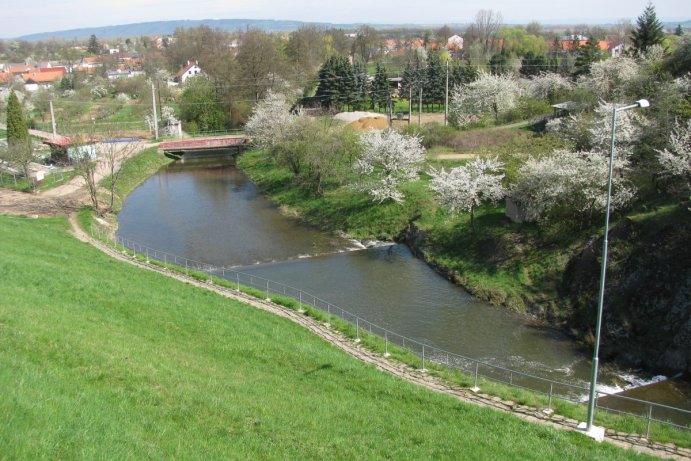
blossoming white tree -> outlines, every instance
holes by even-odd
[[[569,90],[572,86],[571,82],[567,79],[559,74],[550,72],[544,72],[534,77],[529,84],[529,91],[532,97],[546,99],[551,103],[555,103],[555,96],[561,91]]]
[[[630,146],[634,143],[639,140],[642,132],[641,127],[645,123],[643,118],[637,113],[633,111],[622,111],[617,113],[616,124],[615,138],[617,149],[621,155],[628,156]],[[611,142],[612,122],[612,112],[615,106],[610,103],[600,102],[598,106],[595,110],[596,118],[590,122],[591,143],[594,149],[603,152],[609,152]]]
[[[291,114],[291,105],[283,94],[273,92],[269,91],[264,99],[257,103],[254,108],[250,117],[245,126],[247,132],[255,143],[261,146],[269,147],[289,138],[294,134],[298,124],[300,116]]]
[[[492,114],[497,119],[500,114],[515,107],[520,93],[520,88],[518,82],[510,76],[481,73],[478,79],[470,83],[458,86],[453,90],[449,106],[449,115],[451,123],[458,127],[462,127],[480,119],[483,115]]]
[[[428,173],[433,177],[429,187],[437,194],[442,207],[452,213],[456,213],[460,211],[470,212],[471,226],[474,230],[474,211],[482,203],[486,201],[495,202],[505,196],[505,190],[502,184],[504,164],[496,158],[489,158],[485,159],[478,157],[464,165],[454,168],[448,172],[443,168],[438,171],[432,170]]]
[[[367,192],[375,201],[380,202],[391,200],[402,203],[404,196],[400,189],[400,185],[404,182],[416,179],[425,157],[425,150],[419,137],[404,135],[392,130],[381,131],[372,131],[361,134],[360,143],[363,149],[362,155],[354,164],[354,170],[361,175],[361,180],[353,186],[359,190]]]
[[[618,57],[594,62],[591,66],[590,74],[581,78],[579,84],[587,89],[596,93],[598,97],[609,99],[626,90],[627,86],[637,77],[640,71],[640,67],[638,63],[632,59],[627,57]]]
[[[691,120],[687,120],[686,123],[676,122],[675,127],[671,133],[669,139],[669,146],[670,147],[658,152],[658,160],[662,168],[661,174],[663,178],[678,180],[681,184],[681,188],[683,192],[687,192],[691,187]]]
[[[511,190],[511,197],[523,207],[526,221],[535,221],[545,217],[549,213],[559,208],[565,214],[574,214],[585,218],[589,224],[594,214],[603,211],[606,205],[607,195],[608,158],[597,152],[576,152],[565,150],[557,150],[553,155],[530,159],[520,168],[518,180]],[[615,176],[613,182],[612,209],[621,209],[631,201],[636,190],[621,176]],[[614,168],[624,169],[628,163],[622,159],[615,159]]]

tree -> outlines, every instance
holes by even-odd
[[[482,116],[492,114],[497,122],[499,114],[515,107],[520,93],[519,85],[513,77],[481,73],[478,79],[468,84],[454,88],[449,105],[450,122],[456,126],[462,127],[479,120]]]
[[[592,63],[590,69],[589,75],[584,77],[583,86],[596,93],[599,98],[608,100],[622,95],[628,90],[630,85],[640,75],[640,67],[633,59],[622,56]]]
[[[518,170],[518,180],[511,189],[511,197],[522,206],[527,222],[543,219],[550,215],[574,218],[585,224],[591,224],[594,216],[604,213],[607,199],[607,180],[609,168],[609,158],[598,152],[575,152],[567,150],[557,150],[550,156],[545,156],[538,158],[532,157]],[[622,175],[616,175],[613,179],[612,209],[620,209],[626,206],[633,198],[635,190]],[[627,165],[626,161],[615,157],[614,167],[622,171]]]
[[[480,9],[475,17],[475,21],[471,26],[470,31],[470,35],[476,38],[481,47],[483,53],[486,59],[491,54],[494,48],[496,41],[503,19],[501,12],[497,11]]]
[[[96,36],[96,35],[92,34],[89,39],[87,49],[88,54],[96,55],[100,54],[100,45]]]
[[[240,39],[241,43],[236,59],[240,67],[239,71],[244,81],[251,82],[248,86],[255,101],[259,101],[269,89],[276,90],[275,86],[280,81],[280,74],[284,66],[284,61],[278,52],[277,45],[269,34],[257,29],[250,29],[242,34]]]
[[[490,58],[489,63],[490,72],[494,75],[502,75],[510,73],[510,66],[509,61],[511,57],[509,53],[503,50],[498,53],[496,53]]]
[[[371,107],[374,108],[374,103],[376,102],[380,111],[384,107],[388,107],[388,105],[391,94],[387,73],[385,68],[378,63],[377,63],[375,76],[372,83],[371,94]]]
[[[226,115],[217,96],[215,89],[212,83],[205,78],[199,76],[188,79],[186,83],[185,88],[180,98],[181,120],[187,123],[186,129],[191,132],[201,132],[221,130],[225,128],[226,120]]]
[[[454,168],[447,172],[443,168],[438,171],[432,169],[429,173],[432,179],[429,187],[437,194],[441,207],[452,213],[456,213],[460,211],[466,211],[470,213],[471,227],[474,231],[474,210],[485,201],[495,202],[504,197],[505,191],[502,182],[504,176],[503,171],[504,165],[496,158],[486,158],[477,157],[465,165]]]
[[[248,120],[245,128],[255,144],[266,147],[270,147],[282,142],[295,134],[299,116],[290,113],[291,106],[284,95],[269,91],[264,99],[255,105],[253,109],[252,114]]]
[[[17,96],[16,92],[12,91],[9,96],[7,106],[7,131],[6,135],[9,146],[24,145],[30,140],[29,135],[28,128],[21,104]]]
[[[445,97],[445,92],[446,70],[441,61],[439,53],[433,50],[428,51],[426,71],[426,82],[424,96],[426,102],[433,104],[443,104]]]
[[[633,47],[639,52],[644,52],[653,45],[662,44],[664,37],[664,30],[662,24],[657,18],[654,6],[649,2],[641,15],[637,19],[637,23],[636,27],[631,33],[631,39]]]
[[[550,72],[544,72],[532,78],[529,84],[529,91],[531,96],[535,98],[546,99],[552,104],[556,103],[557,99],[560,94],[569,90],[572,86],[570,81],[559,74]]]
[[[575,64],[574,75],[578,76],[590,73],[592,64],[602,59],[603,58],[603,54],[598,42],[592,35],[584,45],[578,47],[576,60]]]
[[[103,142],[96,144],[96,156],[102,163],[102,167],[107,175],[105,183],[109,194],[109,200],[106,212],[112,212],[114,209],[114,202],[116,194],[116,188],[119,183],[123,164],[137,152],[140,148],[140,144],[136,141],[126,140],[132,138],[127,138],[123,133],[117,132],[104,133],[104,138],[109,140],[122,139],[124,141],[112,142]]]
[[[678,36],[683,36],[684,34],[681,24],[678,24],[678,25],[675,30],[675,35]]]
[[[382,132],[374,131],[363,133],[360,141],[363,151],[362,156],[355,163],[353,167],[356,173],[360,174],[361,178],[358,184],[354,185],[356,189],[363,191],[371,195],[374,201],[381,202],[391,200],[401,203],[405,197],[400,190],[401,183],[417,179],[421,164],[425,161],[425,150],[417,136],[409,136],[401,134],[393,130],[387,130]]]
[[[356,101],[360,101],[360,96],[356,94],[359,82],[356,78],[353,67],[345,57],[335,55],[328,58],[326,62],[319,68],[318,77],[319,81],[315,96],[324,107],[339,109],[345,104],[352,104]]]
[[[548,62],[546,56],[542,54],[536,54],[532,51],[528,51],[521,59],[521,67],[520,71],[521,75],[528,77],[535,76],[547,71],[548,67]]]
[[[366,64],[373,58],[375,54],[381,51],[381,38],[377,30],[367,25],[364,25],[359,28],[353,44],[352,54],[360,56],[360,60]]]
[[[669,190],[687,198],[691,187],[691,118],[684,123],[677,121],[673,130],[670,134],[668,142],[669,146],[663,150],[658,150],[658,160],[661,167],[661,171],[660,176],[667,181],[667,185]]]

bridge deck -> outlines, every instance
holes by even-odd
[[[163,142],[158,146],[161,150],[170,152],[171,151],[199,150],[210,149],[214,149],[243,146],[249,143],[249,138],[242,136],[233,136],[235,137],[209,138],[204,138],[184,140],[170,141]]]

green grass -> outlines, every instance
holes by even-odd
[[[67,223],[63,219],[35,220],[0,217],[0,273],[4,285],[0,306],[0,408],[0,451],[6,459],[171,459],[431,459],[645,459],[639,455],[596,443],[580,435],[523,422],[512,416],[464,404],[391,377],[353,359],[290,322],[230,300],[111,259],[66,235]]]
[[[15,179],[11,174],[5,173],[0,173],[0,188],[4,188],[26,192],[34,191],[33,179],[23,177]],[[43,181],[36,187],[36,191],[45,191],[59,186],[68,182],[78,174],[73,171],[67,171],[63,173],[54,173],[47,175]]]

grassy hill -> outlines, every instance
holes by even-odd
[[[116,261],[69,236],[65,219],[32,220],[0,216],[0,278],[3,287],[0,302],[0,459],[173,459],[540,459],[639,459],[639,455],[592,442],[581,435],[530,424],[502,413],[471,406],[401,381],[359,362],[288,321],[194,287]]]

